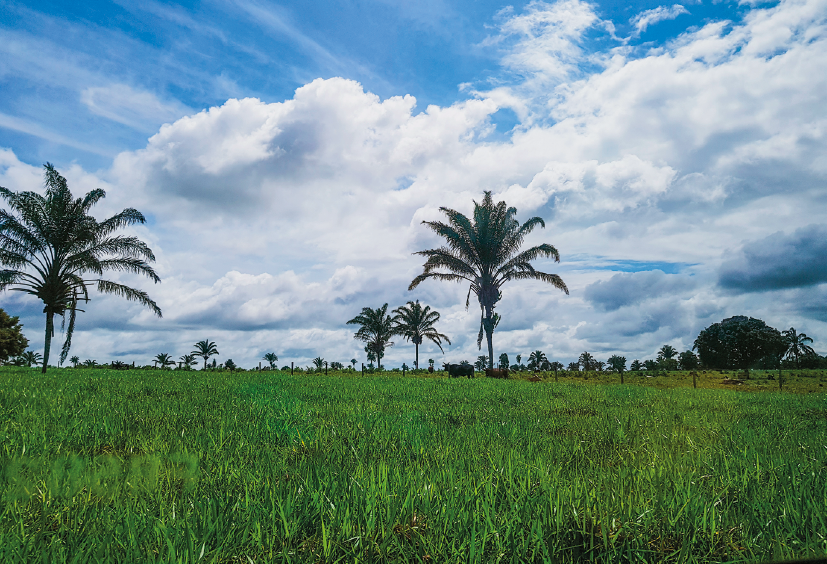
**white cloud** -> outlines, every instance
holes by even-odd
[[[638,34],[643,33],[648,27],[661,21],[669,20],[677,18],[680,14],[689,14],[689,11],[683,6],[679,4],[675,4],[670,7],[662,6],[642,12],[633,17],[630,21],[635,27]]]

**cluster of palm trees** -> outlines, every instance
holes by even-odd
[[[365,351],[369,362],[377,362],[379,369],[386,348],[395,345],[390,339],[396,336],[401,336],[407,341],[413,342],[415,346],[415,368],[419,368],[419,346],[427,339],[436,344],[444,354],[441,342],[452,343],[447,336],[438,332],[434,326],[440,320],[440,314],[425,304],[424,308],[417,299],[391,311],[392,315],[387,314],[388,303],[378,308],[364,307],[359,315],[346,323],[360,325],[359,330],[355,333],[354,338],[365,342]],[[351,360],[355,367],[355,359]]]

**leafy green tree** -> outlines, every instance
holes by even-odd
[[[632,361],[632,362],[630,366],[630,370],[633,371],[637,372],[642,370],[643,366],[640,361],[636,359],[636,360]]]
[[[0,362],[7,362],[9,358],[22,355],[25,351],[28,344],[28,339],[22,334],[22,326],[19,322],[19,316],[11,317],[2,309],[0,309]]]
[[[596,367],[596,362],[594,358],[591,354],[587,352],[583,352],[580,356],[578,362],[585,372],[586,371],[594,370]]]
[[[271,370],[275,370],[276,364],[278,360],[278,358],[276,354],[272,352],[269,352],[264,355],[262,359],[268,362]]]
[[[75,367],[76,369],[80,362],[80,360],[78,356],[72,356],[70,359],[70,361],[73,365],[74,369]]]
[[[567,369],[570,372],[579,372],[580,370],[580,363],[578,362],[572,362],[568,364]]]
[[[782,332],[784,336],[786,348],[784,353],[787,358],[795,361],[797,367],[801,367],[800,357],[815,354],[814,349],[806,344],[814,341],[804,333],[798,333],[793,327]]]
[[[396,327],[392,317],[387,314],[388,303],[385,303],[382,307],[374,309],[365,306],[359,315],[347,322],[347,324],[357,324],[361,326],[354,336],[355,339],[365,342],[368,354],[373,353],[379,369],[381,369],[381,361],[386,347],[394,346],[390,339],[396,334]]]
[[[787,342],[778,330],[768,326],[762,320],[740,316],[734,316],[712,325],[701,331],[694,343],[693,350],[697,350],[702,365],[710,368],[743,369],[749,378],[748,370],[753,363],[764,357],[780,357],[787,349]]]
[[[474,365],[477,370],[484,371],[485,369],[488,365],[488,359],[486,355],[480,355],[477,359]]]
[[[42,362],[42,357],[40,354],[30,350],[23,353],[21,357],[26,366],[30,367],[34,364],[35,365],[41,364],[39,363]]]
[[[197,363],[195,355],[191,354],[186,354],[178,358],[180,362],[189,369],[189,368]]]
[[[418,300],[416,302],[408,301],[406,305],[393,310],[394,316],[395,333],[415,343],[416,354],[415,367],[419,369],[418,360],[419,346],[425,338],[435,343],[443,353],[442,340],[444,340],[450,345],[450,339],[445,335],[437,332],[433,325],[440,319],[440,314],[436,311],[431,311],[430,306],[421,306]]]
[[[356,363],[358,362],[357,359],[353,358],[350,362],[352,364],[354,371],[355,369]]]
[[[699,363],[698,358],[692,351],[688,350],[681,353],[678,358],[678,365],[680,370],[693,370],[697,369]]]
[[[159,353],[152,361],[160,364],[162,369],[175,364],[175,362],[168,353]]]
[[[220,354],[215,343],[208,340],[198,341],[195,345],[195,349],[191,354],[204,359],[204,370],[207,370],[207,361],[212,356]],[[213,364],[214,369],[216,363],[214,359]]]
[[[509,359],[507,354],[506,353],[502,353],[499,357],[499,365],[500,369],[505,369],[509,367]]]
[[[507,207],[504,201],[494,204],[490,191],[486,191],[481,205],[474,201],[474,211],[472,219],[452,209],[441,207],[440,211],[448,217],[448,223],[422,221],[431,229],[446,240],[447,246],[415,253],[427,257],[423,270],[409,285],[410,291],[429,278],[440,280],[471,283],[465,307],[469,307],[471,291],[476,295],[481,309],[480,335],[484,332],[487,340],[489,361],[493,367],[494,354],[492,336],[497,319],[494,315],[494,309],[502,297],[501,287],[510,280],[534,279],[546,282],[568,294],[568,290],[562,279],[557,275],[536,271],[530,262],[540,257],[550,257],[559,263],[559,253],[552,245],[544,244],[520,251],[524,239],[537,226],[546,227],[541,217],[533,217],[521,225],[515,218],[517,211],[515,207]]]
[[[46,373],[54,329],[54,316],[69,313],[69,322],[59,362],[64,361],[69,352],[79,301],[89,302],[89,287],[94,285],[99,292],[117,295],[144,305],[161,318],[161,310],[145,292],[100,277],[107,271],[125,272],[143,275],[157,283],[161,280],[149,265],[155,258],[150,248],[135,236],[112,235],[116,230],[130,225],[146,223],[144,216],[135,209],[128,208],[101,222],[88,214],[91,207],[105,197],[105,192],[99,188],[90,192],[83,198],[74,199],[65,180],[48,162],[45,166],[46,196],[31,192],[16,192],[0,187],[0,197],[8,203],[9,210],[0,210],[0,263],[10,268],[0,270],[0,290],[10,289],[32,295],[43,301],[46,323],[42,370]]]
[[[237,369],[237,368],[236,364],[232,361],[233,360],[228,358],[224,363],[224,367],[231,372]]]
[[[546,355],[540,350],[535,350],[537,351],[532,352],[529,357],[528,368],[532,370],[542,370],[544,363],[548,362]]]
[[[645,370],[648,371],[655,371],[659,369],[659,363],[655,360],[649,359],[644,361],[643,365]]]
[[[613,370],[620,373],[621,377],[621,384],[624,384],[624,373],[626,369],[626,357],[618,355],[612,355],[608,360],[608,366]]]

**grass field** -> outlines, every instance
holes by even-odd
[[[721,374],[701,374],[696,391],[685,374],[647,379],[639,375],[627,376],[627,385],[608,384],[616,375],[539,382],[376,375],[291,376],[280,372],[243,373],[53,369],[44,376],[34,369],[2,367],[0,371],[0,434],[2,449],[0,556],[1,562],[340,562],[755,561],[827,555],[827,405],[822,372],[790,374],[783,393],[759,372],[737,390],[721,390]]]

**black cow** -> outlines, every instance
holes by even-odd
[[[448,371],[450,377],[459,377],[466,376],[469,378],[474,378],[474,367],[468,363],[462,364],[458,364],[446,363],[443,368]]]

